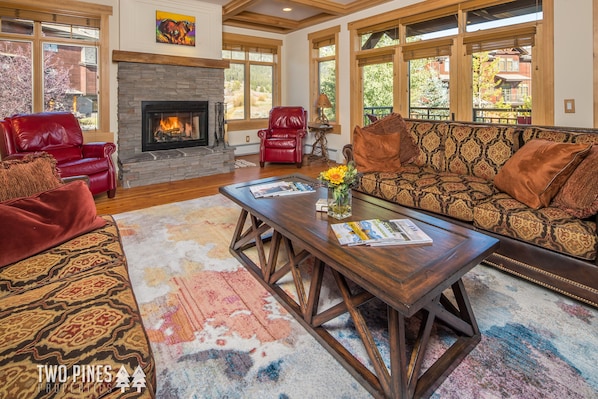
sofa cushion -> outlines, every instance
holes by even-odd
[[[444,143],[446,171],[453,173],[480,177],[491,181],[502,167],[514,154],[517,140],[516,131],[513,127],[476,125],[468,124],[452,123]]]
[[[71,275],[84,273],[120,262],[125,263],[125,256],[119,240],[119,233],[113,218],[108,215],[102,215],[106,225],[19,261],[0,268],[0,298],[60,280]]]
[[[13,199],[0,203],[0,235],[4,249],[0,253],[0,267],[13,263],[59,244],[79,235],[103,226],[105,221],[97,216],[94,200],[86,184],[82,181],[74,181],[54,189],[42,192],[32,196]]]
[[[547,207],[535,210],[520,202],[505,193],[498,193],[490,198],[485,202],[474,207],[474,226],[491,232],[510,237],[534,244],[538,246],[586,260],[596,260],[598,241],[595,222],[581,219],[572,216],[559,208]]]
[[[381,119],[375,121],[371,124],[362,128],[368,132],[379,135],[389,135],[398,133],[400,135],[400,139],[399,152],[400,163],[410,163],[414,161],[419,154],[419,149],[413,137],[410,133],[404,120],[400,114],[396,113],[391,113],[391,114]]]
[[[58,397],[65,398],[121,398],[125,397],[152,398],[156,388],[155,363],[124,262],[120,262],[109,267],[98,267],[85,274],[77,274],[0,299],[0,377],[0,398],[10,398]],[[145,376],[145,385],[138,394],[130,389],[122,393],[117,386],[116,374],[122,365],[131,375],[139,365]],[[74,365],[87,366],[98,365],[109,366],[111,381],[99,383],[92,379],[74,381],[71,371]],[[44,372],[40,381],[38,365],[64,366],[70,373],[63,385],[47,380]],[[51,391],[45,396],[46,382]]]
[[[571,174],[591,149],[591,145],[581,144],[559,143],[540,139],[536,139],[527,143],[508,160],[495,177],[494,182],[498,189],[507,193],[521,202],[535,209],[549,205],[552,199]]]
[[[397,172],[401,170],[400,148],[401,144],[401,134],[398,132],[382,134],[373,133],[366,129],[356,125],[353,135],[353,154],[357,170],[362,173],[373,172]]]
[[[595,215],[598,211],[598,144],[593,146],[591,151],[581,163],[577,167],[558,192],[555,197],[551,206],[555,206],[567,212],[573,216],[583,219]]]
[[[434,168],[437,171],[445,171],[444,141],[449,132],[449,124],[445,122],[411,121],[406,121],[407,126],[411,136],[419,150],[419,154],[413,162],[416,166],[426,166]]]
[[[7,160],[0,162],[0,202],[5,201],[9,199],[29,196],[44,191],[56,188],[63,184],[56,167],[56,160],[51,156],[45,153],[41,152],[29,154],[20,159]]]
[[[430,168],[411,165],[406,165],[401,173],[366,173],[360,179],[357,190],[406,206],[425,210],[436,213],[447,215],[463,221],[473,221],[473,207],[497,192],[490,181],[478,177],[445,173],[439,173]]]
[[[61,176],[66,177],[85,175],[89,176],[109,170],[109,158],[82,158],[84,159],[72,160],[58,165]]]

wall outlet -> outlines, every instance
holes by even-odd
[[[246,143],[249,143],[250,141],[250,137],[248,134],[245,139]]]

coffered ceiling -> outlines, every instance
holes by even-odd
[[[204,2],[223,6],[223,25],[280,33],[287,33],[349,14],[387,2],[392,0],[199,0]]]

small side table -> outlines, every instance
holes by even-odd
[[[322,159],[328,162],[329,160],[327,144],[327,139],[326,134],[334,128],[330,125],[313,122],[309,122],[308,127],[309,131],[314,133],[315,140],[313,144],[311,149],[310,158],[317,157]]]

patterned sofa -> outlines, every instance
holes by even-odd
[[[575,217],[553,204],[535,209],[520,202],[496,187],[494,180],[501,169],[514,154],[527,143],[535,139],[549,140],[555,142],[593,144],[598,144],[598,131],[562,128],[545,128],[533,126],[491,125],[452,122],[405,120],[407,133],[419,150],[419,154],[409,163],[402,163],[400,172],[369,172],[360,174],[357,190],[467,226],[500,239],[500,249],[487,259],[486,263],[579,300],[598,307],[597,215],[583,218]],[[354,133],[354,145],[346,145],[343,152],[348,161],[355,160],[354,146],[356,142]],[[598,165],[594,164],[594,174],[598,173]]]
[[[65,184],[48,170],[55,169],[55,160],[47,154],[22,160],[0,162],[0,241],[3,247],[0,257],[0,398],[154,398],[156,384],[155,363],[129,279],[126,260],[117,227],[111,216],[97,216],[92,196],[83,180]],[[12,198],[16,185],[19,190],[28,185],[30,192]],[[45,175],[45,180],[19,186],[23,181]],[[14,169],[29,169],[16,176],[12,176]],[[44,239],[50,247],[40,251]],[[51,215],[61,215],[58,221]]]

